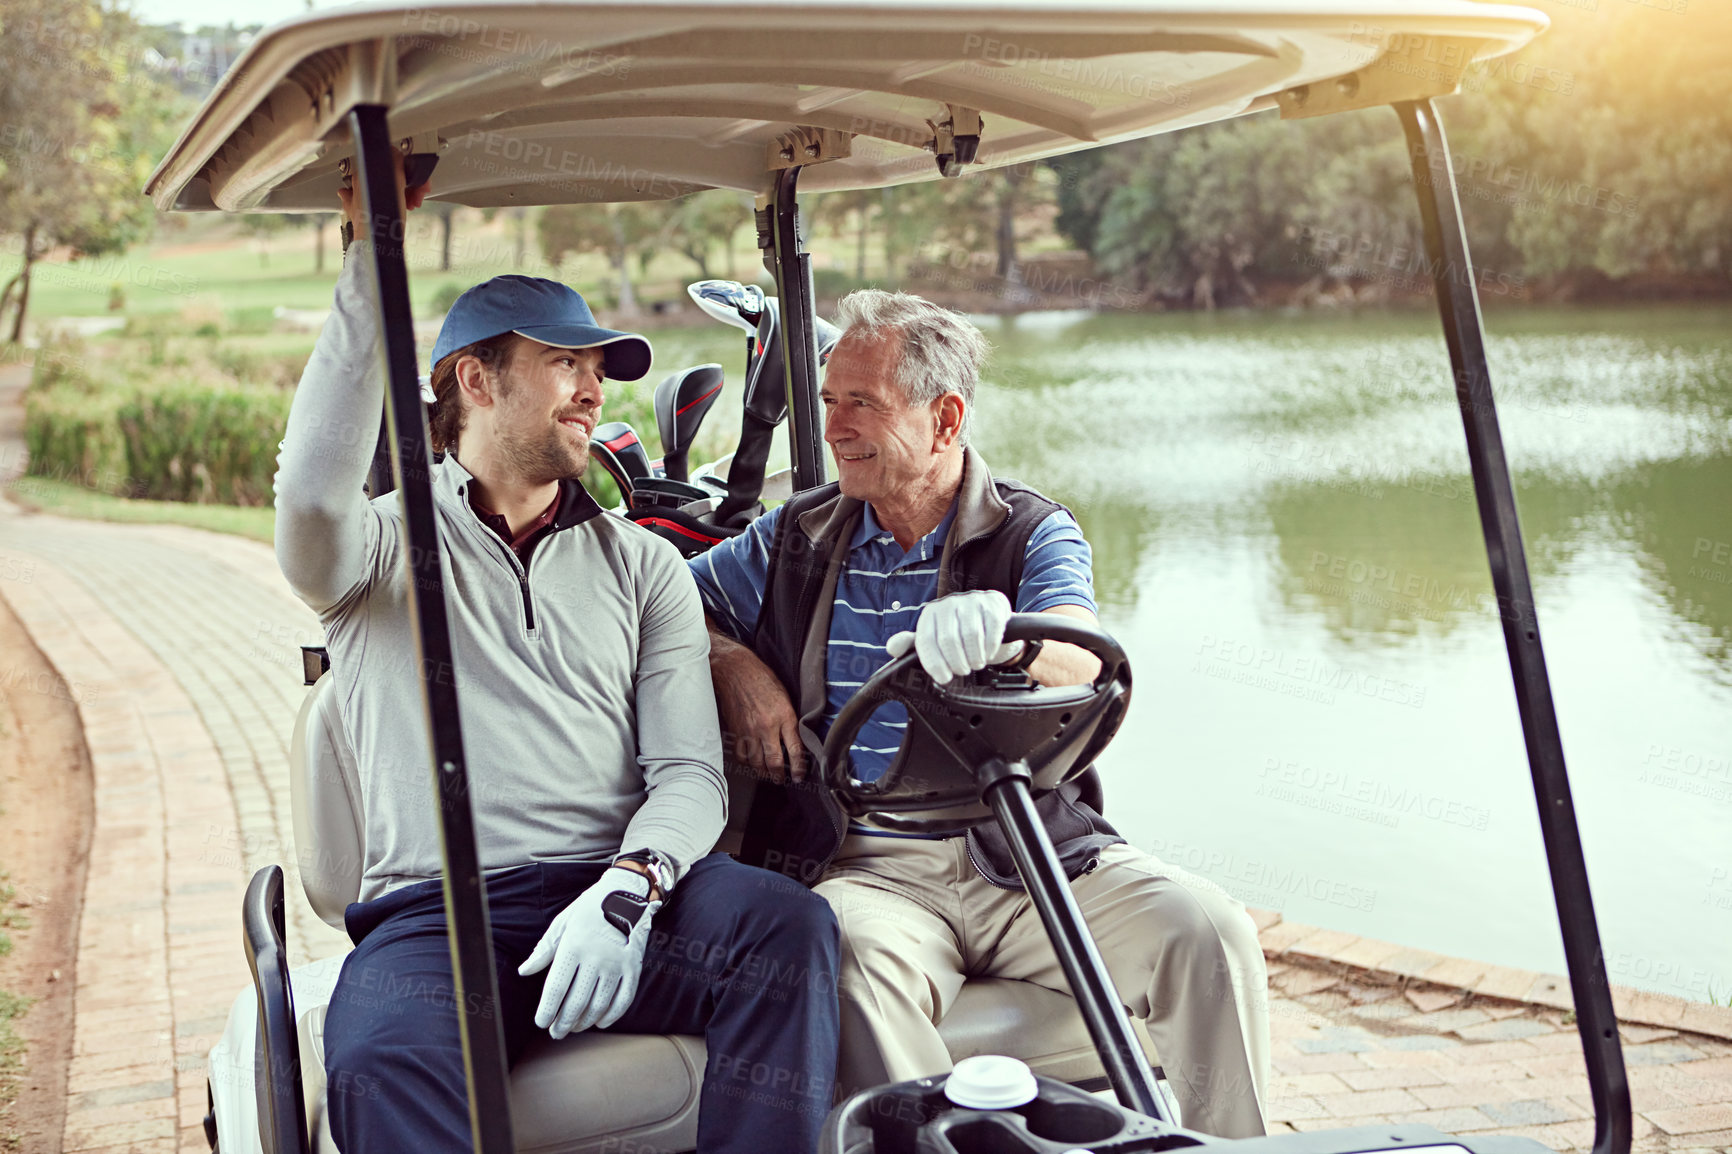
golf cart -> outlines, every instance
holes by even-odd
[[[424,669],[440,669],[451,655],[393,171],[393,149],[438,172],[433,198],[478,207],[665,199],[712,187],[756,193],[759,242],[775,281],[782,354],[756,398],[787,415],[792,492],[825,482],[810,256],[803,252],[796,192],[879,187],[1012,164],[1273,108],[1292,118],[1391,104],[1406,136],[1548,855],[1596,1115],[1595,1154],[1626,1154],[1631,1136],[1629,1097],[1484,350],[1477,299],[1447,147],[1431,98],[1454,91],[1469,64],[1518,49],[1547,26],[1534,10],[1453,0],[1074,0],[754,0],[362,5],[293,19],[260,35],[222,81],[146,186],[162,210],[329,212],[341,181],[353,178],[373,227],[388,398],[371,490],[401,489],[411,595]],[[1032,1099],[1003,1110],[965,1110],[937,1079],[868,1091],[841,1105],[826,1125],[825,1147],[839,1151],[1154,1149],[1216,1141],[1178,1129],[1106,977],[1025,803],[1087,762],[1122,716],[1130,675],[1103,634],[1065,636],[1096,651],[1111,674],[1066,700],[1012,681],[934,689],[905,661],[884,667],[868,689],[904,700],[935,769],[865,788],[832,748],[825,780],[854,812],[883,823],[999,820],[1078,998],[980,982],[941,1026],[953,1052],[1025,1056],[1042,1078]],[[474,1148],[486,1152],[690,1147],[700,1047],[694,1039],[585,1035],[540,1047],[507,1071],[497,1018],[461,1014]],[[271,866],[252,880],[243,915],[257,993],[230,1028],[252,1038],[258,1141],[274,1152],[327,1148],[315,1086],[323,1066],[298,1014],[318,997],[313,983],[291,978],[283,944],[283,873]],[[489,1004],[496,993],[454,683],[425,681],[429,771],[438,790],[457,1005]],[[314,909],[337,912],[362,858],[341,782],[353,772],[330,723],[334,702],[315,684],[297,728],[297,835]],[[665,506],[718,538],[756,509],[745,442],[728,467],[726,498],[667,489],[677,503],[648,500],[678,466],[664,451],[664,476],[628,477],[628,513]],[[1513,1139],[1454,1139],[1425,1126],[1248,1139],[1246,1150],[1514,1149]],[[1079,1016],[1099,1064],[1017,1052],[1030,1039],[1077,1038]],[[1009,722],[1052,707],[1078,719],[1041,738]],[[1067,1085],[1103,1071],[1121,1105],[1081,1100]],[[636,1088],[629,1117],[604,1090],[616,1079]],[[218,1105],[223,1150],[238,1142]]]

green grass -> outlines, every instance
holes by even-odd
[[[267,241],[268,262],[261,262],[258,241],[236,235],[233,219],[179,217],[182,227],[161,230],[151,242],[135,247],[122,256],[38,264],[34,270],[29,311],[37,320],[65,316],[137,317],[163,313],[212,312],[232,319],[238,314],[264,326],[273,308],[327,309],[342,261],[334,227],[326,230],[325,272],[316,274],[311,230],[288,229]],[[433,316],[435,299],[447,284],[466,288],[498,274],[516,272],[565,280],[587,295],[599,291],[604,302],[616,280],[601,255],[572,256],[557,270],[541,257],[532,231],[522,268],[513,267],[513,244],[501,221],[486,224],[466,213],[454,234],[452,269],[440,271],[437,239],[432,218],[417,213],[405,252],[416,313]],[[645,270],[633,269],[640,302],[684,298],[684,284],[699,277],[695,264],[675,252],[656,253]],[[733,273],[749,280],[762,271],[745,215],[735,236]],[[123,287],[124,307],[110,310],[110,292],[117,281]],[[16,258],[0,257],[0,281],[17,269]],[[716,260],[711,275],[730,276],[727,260]]]
[[[12,484],[8,491],[15,498],[34,509],[68,517],[116,522],[182,525],[243,536],[268,543],[273,540],[275,509],[268,507],[244,507],[164,501],[138,500],[109,496],[75,484],[43,478],[24,477]]]

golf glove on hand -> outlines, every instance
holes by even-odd
[[[519,971],[524,977],[551,966],[534,1020],[537,1027],[546,1028],[555,1039],[593,1027],[606,1028],[620,1019],[632,1003],[638,987],[652,917],[663,903],[650,900],[627,931],[614,919],[627,920],[638,905],[629,898],[647,899],[652,883],[643,873],[613,866],[556,917]],[[613,894],[630,895],[609,903],[611,910],[603,906]]]
[[[1022,652],[1023,642],[1003,642],[1004,631],[1013,610],[1007,596],[996,590],[979,590],[948,595],[926,605],[918,617],[915,631],[895,634],[886,643],[891,658],[900,657],[913,647],[926,673],[939,685],[990,665],[1012,661]]]

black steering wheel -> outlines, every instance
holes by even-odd
[[[1056,641],[1078,645],[1101,659],[1101,670],[1091,684],[1045,688],[1021,671],[990,668],[940,686],[931,680],[913,650],[879,668],[843,706],[825,738],[824,758],[826,783],[849,815],[897,832],[956,833],[994,817],[981,795],[980,768],[995,760],[1026,766],[1035,797],[1052,790],[1084,772],[1114,736],[1129,704],[1131,677],[1128,658],[1113,637],[1081,621],[1049,613],[1013,614],[1004,632],[1005,641]],[[853,776],[849,752],[859,731],[878,708],[893,702],[905,706],[910,720],[902,743],[883,776],[868,783]]]

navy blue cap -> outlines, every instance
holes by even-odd
[[[509,274],[490,279],[464,292],[448,312],[433,349],[433,365],[449,354],[474,343],[511,332],[551,346],[573,349],[603,347],[606,377],[618,380],[638,380],[648,373],[653,355],[648,341],[641,335],[608,329],[596,324],[592,312],[582,296],[565,284],[548,279]]]

